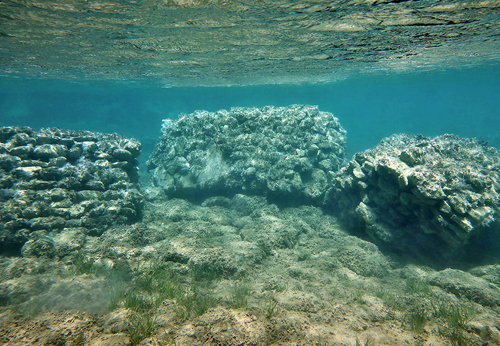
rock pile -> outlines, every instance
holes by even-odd
[[[229,111],[221,110],[214,113],[206,111],[198,111],[189,115],[182,115],[177,121],[165,120],[163,127],[163,133],[148,163],[155,184],[161,187],[171,196],[204,198],[213,195],[233,195],[237,193],[247,193],[265,196],[277,202],[297,204],[322,201],[329,181],[345,160],[345,132],[337,120],[331,113],[319,111],[316,106],[293,105],[288,107],[233,108]]]
[[[480,141],[473,139],[464,139],[451,135],[445,135],[434,138],[406,135],[395,135],[385,139],[375,148],[356,154],[352,160],[339,171],[326,198],[327,204],[339,212],[348,222],[362,227],[374,241],[388,245],[393,248],[408,250],[421,257],[446,259],[456,255],[461,248],[473,237],[480,234],[486,227],[493,225],[496,215],[500,210],[499,196],[500,190],[500,155],[497,150]]]
[[[100,234],[110,225],[134,222],[141,215],[142,195],[137,189],[138,176],[137,161],[142,146],[136,139],[128,139],[115,134],[103,134],[84,131],[70,131],[53,128],[44,129],[37,131],[27,127],[2,127],[0,131],[0,252],[18,253],[21,247],[29,240],[30,251],[43,251],[51,248],[51,240],[47,236],[36,240],[35,234],[47,234],[70,228],[79,228],[86,234]]]

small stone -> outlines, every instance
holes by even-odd
[[[135,158],[139,156],[141,152],[141,146],[142,146],[140,142],[134,139],[130,139],[132,140],[127,140],[123,148],[124,149],[128,151],[132,154],[133,158]]]
[[[32,206],[25,208],[22,212],[22,214],[23,218],[30,219],[40,216],[41,212],[42,211],[38,208],[33,206]]]
[[[39,134],[36,139],[36,144],[39,145],[49,144],[53,144],[58,142],[58,139],[48,134]]]
[[[362,170],[361,167],[355,167],[353,170],[353,174],[356,178],[361,179],[365,178],[365,175]]]
[[[68,151],[67,158],[71,160],[75,160],[79,158],[82,154],[82,147],[79,145],[75,145],[77,146],[74,146]]]
[[[34,179],[27,182],[26,181],[26,185],[22,186],[23,185],[19,184],[18,183],[16,187],[20,189],[35,190],[40,191],[38,190],[43,190],[51,188],[54,184],[54,182],[50,181],[46,181],[38,179]]]
[[[446,202],[448,201],[442,201],[440,208],[440,212],[441,211],[447,214],[451,214],[452,212],[451,206]]]
[[[68,148],[70,148],[74,145],[75,141],[73,139],[69,138],[62,138],[59,140],[59,144],[66,146]]]
[[[29,154],[33,151],[33,147],[30,145],[24,145],[26,146],[21,146],[12,148],[9,150],[9,154],[23,158],[27,158]]]
[[[54,188],[56,189],[48,190],[47,193],[47,197],[51,199],[49,200],[56,201],[61,201],[65,199],[69,198],[69,194],[67,190],[60,188]]]
[[[106,187],[105,187],[104,183],[98,180],[89,180],[85,185],[88,189],[93,190],[100,191],[104,191]]]
[[[49,217],[40,217],[32,218],[30,221],[30,228],[33,230],[44,230],[48,229],[52,231],[57,230],[63,229],[66,225],[66,221],[64,218],[51,216]]]
[[[45,162],[37,160],[22,160],[21,162],[20,160],[19,166],[23,167],[27,167],[34,166],[43,168],[48,166],[49,165]]]
[[[403,162],[393,157],[388,156],[380,160],[379,164],[376,168],[377,173],[384,175],[388,175],[394,177],[398,177],[410,168]]]
[[[480,222],[488,218],[493,215],[494,211],[493,209],[487,206],[482,206],[484,207],[479,207],[473,208],[468,211],[468,214],[475,220],[479,222]]]
[[[58,168],[62,167],[67,163],[67,159],[65,157],[61,156],[58,157],[50,159],[48,165],[54,167],[58,167]]]
[[[113,152],[113,157],[118,160],[121,161],[127,161],[133,159],[133,156],[130,151],[123,149],[115,149]]]
[[[102,160],[109,161],[113,160],[113,156],[105,152],[101,152],[97,153],[96,151],[96,157],[98,160]]]
[[[85,211],[85,209],[83,206],[79,205],[74,205],[74,206],[69,208],[68,211],[68,216],[73,219],[79,218],[84,215]]]
[[[467,213],[468,209],[469,209],[467,201],[465,200],[461,197],[455,194],[448,197],[448,202],[453,209],[459,214],[463,214]]]
[[[360,202],[356,209],[356,213],[365,223],[369,225],[373,225],[376,222],[377,218],[376,214],[373,212],[371,208],[364,203]]]
[[[41,167],[32,166],[30,167],[18,167],[12,170],[11,173],[14,176],[20,178],[33,178],[41,169]]]
[[[34,144],[35,140],[32,138],[26,133],[17,133],[9,140],[7,145],[9,150],[11,147],[24,146],[28,144]]]
[[[411,191],[415,197],[417,197],[418,200],[424,204],[429,205],[434,205],[438,203],[439,201],[434,199],[424,190],[420,187],[416,187],[412,189],[411,190]]]
[[[460,217],[456,215],[452,215],[451,218],[451,220],[455,222],[458,226],[468,233],[474,229],[474,227],[470,221],[470,220],[465,217]],[[466,236],[462,237],[465,238],[465,237]]]
[[[81,190],[83,191],[78,191],[76,194],[76,198],[77,202],[93,200],[100,200],[102,197],[102,192],[91,190]]]
[[[421,164],[420,155],[421,157],[421,152],[417,150],[418,148],[412,149],[414,148],[410,149],[407,149],[402,151],[399,156],[400,160],[407,164],[408,166],[412,167],[416,165]]]
[[[108,168],[110,166],[110,162],[107,160],[103,159],[99,159],[94,162],[95,165],[101,168]]]
[[[53,241],[53,240],[47,237],[43,237],[43,238],[35,240],[29,240],[22,246],[21,253],[23,257],[43,257],[52,258],[56,257],[57,250]]]
[[[68,152],[67,148],[66,147],[62,145],[50,144],[45,144],[38,146],[34,149],[33,154],[35,157],[43,160],[47,160],[51,158],[55,158],[61,156],[66,156]]]
[[[114,169],[119,169],[127,171],[130,169],[131,169],[132,165],[129,162],[125,161],[116,161],[118,162],[114,162],[110,163],[110,167]]]
[[[324,169],[322,170],[329,171],[336,170],[336,168],[333,163],[332,160],[328,159],[323,159],[325,160],[321,160],[318,164],[319,168]]]

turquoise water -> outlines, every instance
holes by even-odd
[[[139,139],[143,148],[137,163],[138,142],[127,138],[57,131],[0,130],[0,344],[26,344],[325,345],[500,345],[499,152],[484,144],[500,148],[500,0],[351,0],[134,0],[130,1],[68,0],[0,0],[0,126],[54,127],[110,133]],[[294,104],[317,105],[323,116],[313,107],[291,107],[278,115],[270,112],[248,125],[249,109],[225,118],[208,113],[171,124],[160,139],[163,120],[200,110],[214,111],[236,107],[288,106]],[[344,158],[344,128],[347,132],[347,157],[339,174],[336,169]],[[396,136],[375,148],[384,137],[402,133],[429,136]],[[443,133],[483,139],[474,142]]]
[[[143,144],[142,160],[146,159],[160,134],[161,120],[167,118],[175,118],[181,113],[190,113],[198,109],[213,111],[238,106],[284,106],[297,103],[319,105],[320,110],[332,112],[347,131],[349,155],[376,145],[382,138],[395,133],[411,133],[432,136],[451,132],[464,137],[481,137],[494,146],[500,147],[500,66],[486,65],[482,67],[406,73],[364,74],[352,75],[333,83],[323,84],[245,86],[231,87],[206,87],[166,88],[152,81],[94,81],[14,79],[0,78],[0,126],[23,125],[34,127],[56,127],[118,133],[138,138]]]

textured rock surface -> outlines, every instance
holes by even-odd
[[[476,277],[471,274],[455,269],[447,269],[436,273],[430,279],[430,284],[437,286],[459,297],[464,297],[470,300],[478,303],[484,306],[500,306],[500,288],[484,279]]]
[[[215,113],[199,111],[189,115],[183,115],[176,121],[167,120],[164,124],[163,133],[149,161],[149,167],[153,174],[154,183],[163,188],[171,195],[182,196],[203,196],[244,192],[278,198],[284,203],[299,203],[305,201],[318,201],[322,199],[328,182],[333,173],[338,170],[345,157],[345,132],[335,117],[331,113],[319,111],[315,106],[292,105],[288,107],[233,108],[229,111],[221,110]]]
[[[6,251],[15,253],[24,245],[22,253],[26,256],[39,256],[54,257],[56,246],[51,236],[64,229],[72,229],[85,234],[101,234],[108,226],[133,222],[140,218],[142,197],[137,188],[138,174],[136,157],[140,154],[141,144],[133,139],[128,139],[115,134],[111,135],[80,131],[70,131],[53,128],[44,129],[37,131],[27,127],[2,127],[0,131],[0,252]]]
[[[473,237],[488,227],[498,227],[495,218],[500,209],[499,199],[500,187],[500,156],[498,151],[484,143],[473,139],[462,139],[452,135],[445,135],[431,139],[419,136],[395,135],[385,139],[373,149],[357,154],[338,174],[334,182],[334,186],[327,195],[326,201],[341,213],[344,219],[352,224],[363,227],[370,237],[376,241],[404,250],[410,250],[414,253],[425,258],[451,258]]]

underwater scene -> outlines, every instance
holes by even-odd
[[[106,0],[0,0],[0,345],[58,345],[355,346],[448,346],[500,346],[500,0]]]

